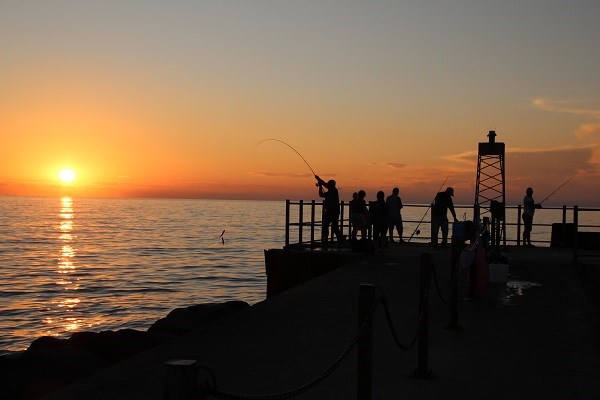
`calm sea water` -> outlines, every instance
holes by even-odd
[[[157,319],[164,316],[173,308],[208,302],[243,300],[252,304],[265,299],[266,285],[263,249],[283,247],[284,237],[285,202],[182,200],[34,198],[0,197],[0,350],[23,350],[36,338],[43,335],[67,337],[74,331],[90,330],[95,331],[127,328],[146,329]]]
[[[283,247],[285,238],[285,201],[171,200],[143,199],[88,199],[0,197],[0,352],[24,350],[34,338],[44,335],[67,337],[74,331],[95,331],[131,328],[144,330],[172,309],[200,303],[240,300],[253,304],[264,299],[266,292],[266,278],[264,270],[264,249]],[[429,235],[429,214],[424,215],[427,207],[404,207],[403,214],[405,225],[405,236],[411,236],[421,219],[420,234],[414,236],[413,242],[427,242]],[[534,221],[548,226],[535,226],[532,239],[550,240],[550,224],[562,221],[562,210],[539,210]],[[600,212],[583,214],[580,219],[592,225],[600,225]],[[507,238],[516,238],[516,228],[507,226]],[[508,222],[516,222],[516,209],[507,212]],[[471,215],[470,209],[456,209],[459,215]],[[297,229],[292,229],[291,240],[297,235]],[[305,217],[311,213],[307,207]]]

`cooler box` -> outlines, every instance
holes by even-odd
[[[507,277],[509,265],[507,264],[488,264],[489,270],[490,282],[499,282],[503,283],[507,281]]]
[[[471,235],[472,221],[457,221],[452,223],[452,236],[456,237],[460,239],[465,240],[469,239]]]

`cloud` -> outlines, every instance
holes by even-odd
[[[478,152],[475,150],[470,150],[460,153],[447,155],[443,156],[443,159],[461,164],[465,167],[471,168],[476,166],[477,162]]]
[[[579,105],[580,101],[568,100],[559,101],[557,100],[551,100],[541,97],[530,100],[534,108],[544,111],[571,114],[595,118],[600,118],[600,106],[592,107],[582,107]]]
[[[300,178],[313,177],[312,175],[305,173],[291,173],[272,171],[251,171],[250,173],[254,175],[262,176],[267,177],[277,177],[296,178]]]
[[[407,167],[407,164],[402,163],[384,162],[369,162],[368,165],[377,166],[385,166],[393,168],[403,168]]]
[[[568,100],[564,100],[560,101],[556,100],[551,100],[541,97],[530,100],[533,107],[539,110],[550,112],[570,114],[596,119],[600,119],[600,106],[581,106],[582,101]],[[594,137],[600,135],[600,123],[592,122],[594,123],[582,123],[574,133],[576,137],[580,139]]]
[[[586,124],[582,124],[575,133],[575,137],[582,138],[596,136],[600,135],[600,123],[590,123]]]

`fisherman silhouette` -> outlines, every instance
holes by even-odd
[[[363,190],[359,190],[356,197],[350,203],[350,220],[353,227],[351,236],[353,240],[357,238],[357,232],[360,231],[361,233],[361,239],[367,239],[368,212],[365,199],[367,193]]]
[[[331,225],[332,232],[335,234],[339,243],[343,241],[343,237],[340,231],[339,226],[340,207],[339,194],[335,180],[330,180],[326,182],[317,175],[315,175],[317,182],[319,196],[323,198],[322,236],[321,238],[323,247],[327,245],[329,234],[329,226]],[[328,189],[325,192],[322,188]]]
[[[454,190],[452,187],[448,187],[444,192],[438,192],[435,197],[431,210],[431,243],[434,247],[438,247],[438,232],[441,228],[442,236],[442,247],[447,247],[448,229],[448,223],[447,212],[449,208],[455,222],[457,221],[456,215],[453,204],[452,197],[454,194]]]
[[[534,247],[531,243],[531,234],[533,223],[533,217],[536,209],[542,208],[541,203],[536,204],[532,196],[533,194],[533,190],[530,186],[526,190],[526,194],[523,201],[524,210],[522,214],[522,218],[524,223],[523,240],[523,245],[530,247]]]
[[[377,200],[370,205],[371,220],[373,227],[373,237],[376,250],[377,249],[382,250],[384,246],[387,246],[386,235],[388,228],[388,205],[385,200],[385,195],[383,191],[377,191]]]
[[[393,237],[394,227],[398,234],[399,239],[399,243],[403,243],[405,241],[402,239],[403,233],[403,225],[401,213],[401,210],[403,207],[402,201],[399,195],[399,188],[394,188],[391,195],[389,195],[386,199],[388,214],[387,216],[388,220],[389,239],[390,243],[394,243]]]

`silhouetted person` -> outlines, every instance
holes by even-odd
[[[533,223],[533,218],[535,211],[535,209],[542,208],[541,204],[536,204],[532,196],[533,194],[533,190],[530,186],[526,190],[526,194],[524,198],[523,203],[524,210],[522,214],[522,218],[524,223],[523,239],[523,243],[525,246],[534,247],[531,243],[531,234]]]
[[[376,249],[382,249],[386,244],[386,234],[388,227],[388,206],[385,200],[385,195],[383,191],[379,191],[377,194],[377,200],[371,204],[370,211],[371,218],[373,229],[373,238]]]
[[[356,239],[357,231],[361,231],[361,239],[366,239],[367,235],[368,211],[365,199],[367,193],[363,190],[359,190],[357,197],[350,202],[350,220],[353,227],[351,237],[352,235],[352,239]]]
[[[386,198],[386,202],[388,211],[387,219],[388,217],[389,240],[392,244],[394,242],[393,237],[394,227],[398,234],[399,240],[399,244],[404,242],[402,238],[403,234],[403,225],[401,213],[403,206],[401,199],[399,195],[399,188],[394,188],[391,195]]]
[[[322,234],[322,244],[325,245],[327,243],[329,235],[329,227],[331,224],[332,232],[336,235],[339,244],[343,239],[339,227],[340,205],[338,188],[337,190],[335,180],[330,180],[326,182],[316,175],[315,176],[318,184],[319,196],[324,198],[323,203]],[[324,186],[327,190],[323,190]]]
[[[448,187],[444,192],[438,192],[432,204],[431,229],[431,244],[438,248],[438,232],[441,228],[442,236],[442,246],[447,247],[448,230],[449,228],[448,223],[447,212],[449,208],[455,222],[457,221],[456,215],[453,204],[452,197],[454,194],[454,190],[452,187]]]

